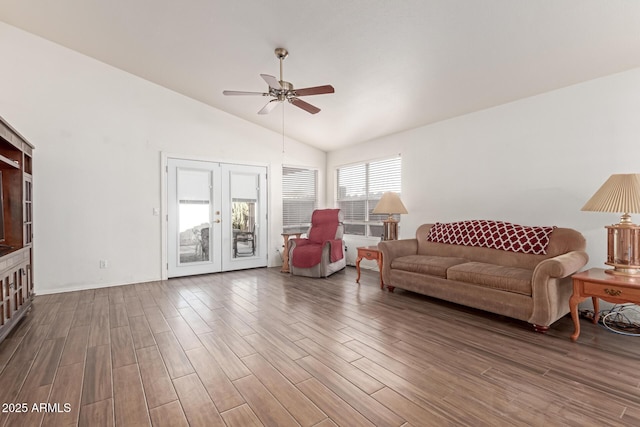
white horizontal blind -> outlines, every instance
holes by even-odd
[[[366,221],[367,176],[367,164],[359,164],[342,167],[338,169],[338,192],[338,207],[341,209],[345,223],[350,222]]]
[[[306,232],[311,224],[311,216],[317,205],[317,170],[291,167],[283,167],[282,181],[283,205],[283,226],[284,232]]]
[[[375,207],[384,192],[391,191],[401,194],[401,157],[397,157],[389,159],[346,166],[338,168],[337,175],[337,204],[344,216],[345,234],[379,237],[383,231],[382,222],[387,215],[374,215],[370,213]]]

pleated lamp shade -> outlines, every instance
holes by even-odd
[[[631,213],[640,213],[640,174],[613,174],[583,206],[582,211],[622,213],[620,223],[605,227],[607,231],[607,239],[608,247],[606,264],[615,267],[605,272],[619,275],[639,277],[640,273],[640,227],[631,222]]]
[[[391,192],[385,192],[371,213],[378,214],[386,214],[390,215],[395,214],[406,214],[408,213],[398,194]]]
[[[611,212],[625,214],[636,213],[640,213],[640,174],[613,174],[587,202],[583,207],[581,211]],[[624,216],[621,221],[630,220],[629,215]]]

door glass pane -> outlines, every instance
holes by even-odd
[[[251,256],[255,255],[256,249],[256,235],[255,231],[256,205],[256,200],[232,199],[233,252],[233,258],[244,256]]]
[[[211,175],[210,171],[191,169],[179,169],[177,171],[177,183],[179,246],[179,264],[209,261],[211,257],[209,244],[211,232],[210,224],[211,210]]]
[[[232,246],[232,258],[247,257],[256,255],[257,240],[256,227],[256,221],[258,205],[258,191],[259,175],[251,173],[244,173],[232,172],[230,175],[231,198],[232,232],[233,245]]]

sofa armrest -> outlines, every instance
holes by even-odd
[[[534,270],[532,280],[532,297],[534,301],[534,309],[529,322],[536,325],[547,326],[569,312],[568,301],[572,291],[570,276],[578,271],[587,264],[589,258],[585,251],[572,251],[543,261],[538,264]]]
[[[382,275],[383,283],[390,284],[390,266],[393,259],[404,256],[417,254],[418,244],[417,239],[403,239],[401,240],[389,240],[378,243],[378,247],[382,253],[383,260]]]
[[[583,267],[588,261],[588,254],[583,251],[572,251],[543,261],[538,264],[535,269],[533,274],[534,278],[539,275],[556,278],[563,278],[575,273]]]

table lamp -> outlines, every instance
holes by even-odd
[[[608,273],[627,276],[640,277],[640,226],[631,222],[631,213],[640,213],[640,174],[614,174],[608,179],[583,207],[581,211],[612,212],[622,214],[619,223],[610,226],[606,226],[608,247],[606,264],[614,267],[605,271]]]
[[[397,240],[398,236],[398,221],[392,216],[395,214],[406,214],[408,213],[399,196],[393,192],[385,192],[371,213],[376,214],[387,214],[388,218],[383,221],[384,227],[384,233],[383,240]]]

